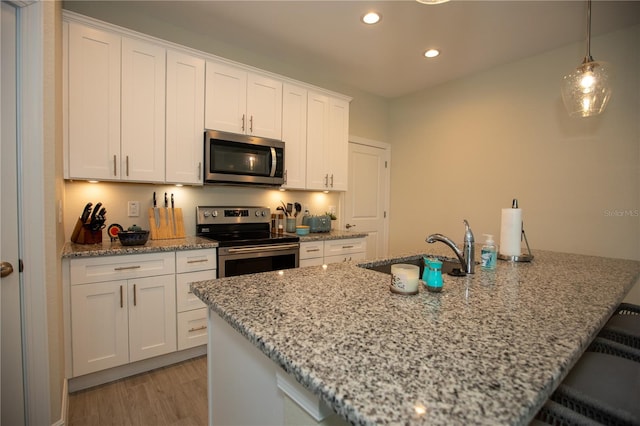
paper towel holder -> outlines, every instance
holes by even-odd
[[[534,257],[531,252],[527,237],[522,223],[521,235],[525,242],[528,253],[524,253],[519,255],[510,255],[498,254],[497,257],[498,259],[503,260],[517,262],[531,262]],[[517,208],[517,202],[518,201],[514,200],[514,208]]]

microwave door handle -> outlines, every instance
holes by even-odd
[[[274,177],[275,175],[277,163],[277,160],[276,151],[274,147],[270,147],[271,155],[271,166],[270,177]]]

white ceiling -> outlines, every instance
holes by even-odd
[[[284,62],[290,67],[312,69],[326,77],[384,97],[397,97],[453,79],[585,39],[586,23],[586,1],[468,1],[456,0],[440,5],[424,5],[412,0],[380,1],[325,1],[127,1],[117,3],[126,13],[140,13],[211,37],[216,40]],[[592,12],[592,33],[597,35],[640,23],[640,1],[594,1]],[[372,9],[382,14],[382,21],[373,27],[360,23],[360,17]],[[434,47],[443,51],[438,58],[428,60],[421,56],[425,50]],[[606,53],[591,49],[595,60],[606,60]],[[582,59],[581,52],[570,63],[579,64]]]

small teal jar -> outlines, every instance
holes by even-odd
[[[442,262],[437,259],[424,257],[425,268],[424,268],[422,280],[424,281],[426,286],[428,290],[434,292],[438,292],[442,291],[443,283],[442,271],[441,270],[442,266]]]

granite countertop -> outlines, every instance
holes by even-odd
[[[108,238],[100,244],[85,245],[68,242],[63,246],[61,258],[88,257],[110,255],[117,255],[149,253],[167,251],[187,250],[209,248],[214,248],[218,247],[218,242],[209,239],[193,236],[189,236],[181,239],[149,240],[145,245],[139,246],[123,246],[119,241],[111,242]],[[333,231],[324,233],[313,233],[306,236],[300,236],[300,242],[330,240],[364,237],[368,234],[349,231]]]
[[[300,243],[307,242],[333,240],[353,238],[360,238],[367,237],[368,233],[364,232],[349,231],[341,230],[331,230],[330,232],[316,233],[311,233],[300,237]]]
[[[91,257],[97,256],[137,254],[169,251],[214,248],[218,247],[218,242],[203,238],[192,236],[178,239],[150,240],[145,244],[140,246],[123,246],[119,241],[111,242],[109,239],[103,240],[102,244],[85,245],[68,242],[64,245],[61,257],[66,258]]]
[[[225,278],[191,284],[194,293],[255,346],[352,424],[527,424],[577,360],[640,275],[640,262],[534,250],[535,259],[530,263],[499,262],[496,271],[483,271],[478,266],[476,274],[464,277],[445,276],[442,293],[429,293],[421,284],[419,294],[414,296],[399,295],[389,292],[390,275],[361,268],[352,262]],[[447,246],[432,246],[425,252],[436,255],[452,256]],[[420,253],[409,253],[404,258],[418,257]]]

